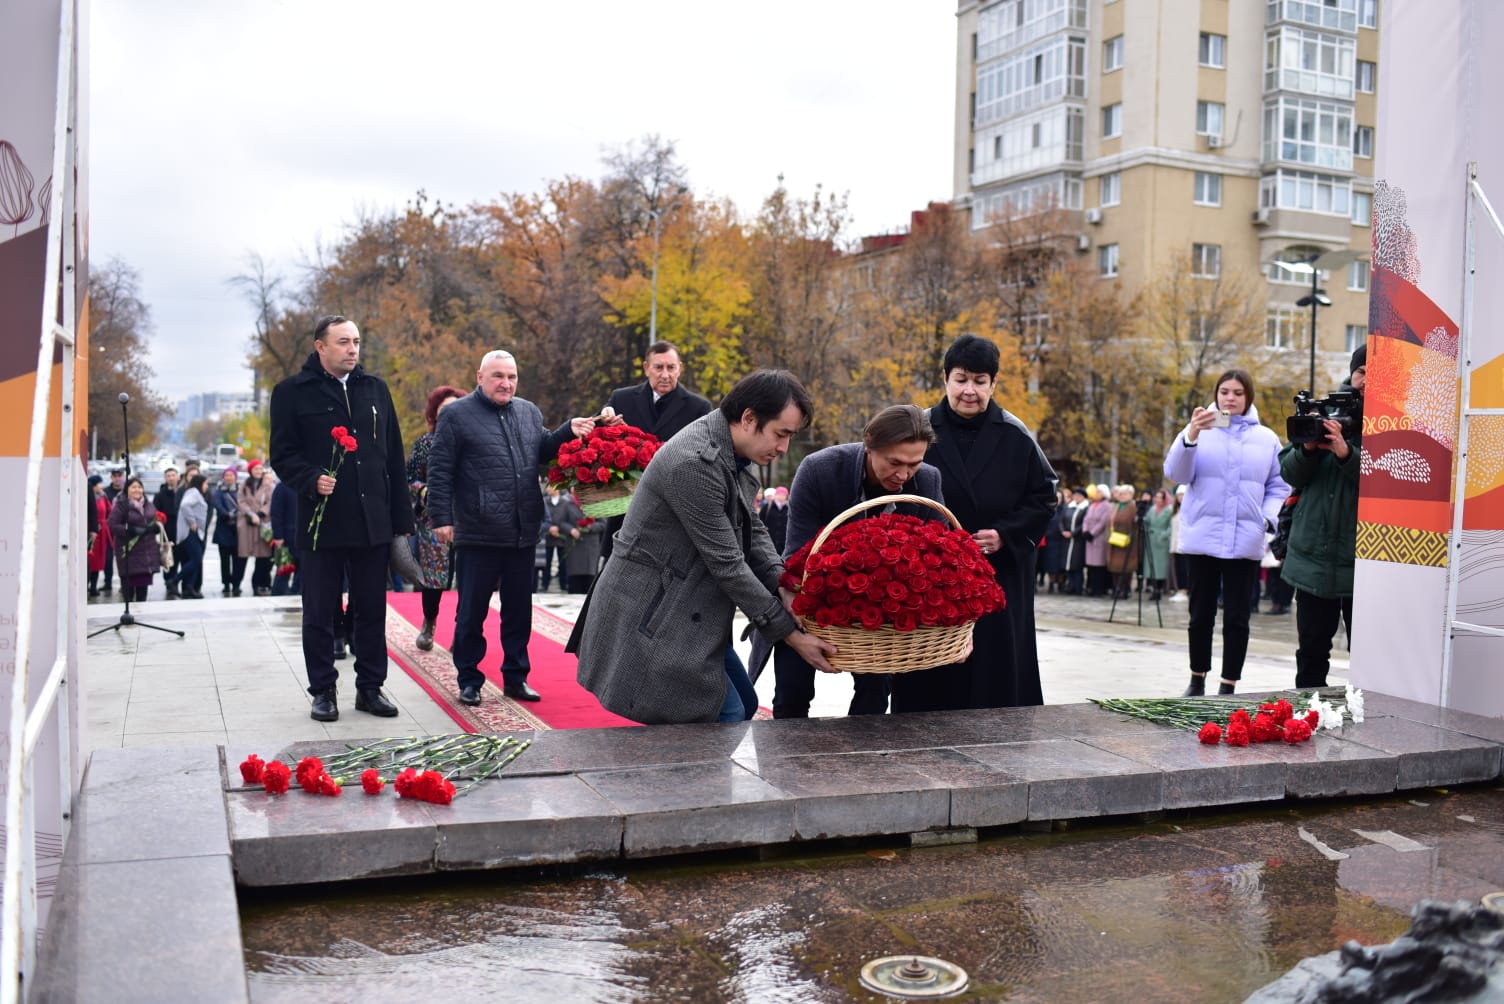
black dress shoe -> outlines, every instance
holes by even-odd
[[[481,703],[480,686],[465,686],[460,688],[459,695],[459,699],[460,703],[470,706],[476,706]]]
[[[380,717],[396,717],[399,713],[397,708],[386,699],[379,689],[358,689],[355,704],[355,709]]]
[[[310,715],[313,720],[324,722],[336,721],[339,716],[336,700],[336,690],[332,687],[314,694]]]
[[[516,685],[506,685],[503,689],[504,695],[515,700],[534,702],[541,701],[541,695],[524,682]]]

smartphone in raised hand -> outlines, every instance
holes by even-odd
[[[1214,418],[1212,423],[1212,427],[1217,428],[1227,428],[1230,426],[1231,414],[1223,411],[1218,410],[1214,412]]]

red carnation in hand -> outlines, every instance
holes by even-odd
[[[1213,745],[1220,743],[1222,739],[1222,730],[1220,726],[1212,722],[1208,722],[1203,725],[1198,734],[1199,741],[1204,744]]]
[[[349,435],[349,431],[347,427],[341,426],[336,426],[331,429],[331,436],[337,441],[341,440]]]
[[[291,771],[284,763],[275,760],[266,764],[263,774],[262,781],[265,790],[270,794],[284,794],[290,789]]]
[[[386,783],[376,768],[369,768],[362,772],[361,779],[362,786],[366,794],[371,795],[380,794]]]
[[[251,754],[240,765],[240,770],[245,784],[254,784],[259,783],[263,780],[266,764],[255,754]]]
[[[155,510],[155,517],[158,523],[166,525],[166,514],[160,510]]]
[[[347,452],[357,452],[358,442],[354,437],[346,435],[340,439],[340,446]]]

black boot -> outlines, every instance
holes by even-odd
[[[1193,673],[1189,685],[1182,695],[1184,697],[1196,697],[1205,695],[1205,674],[1197,674]]]
[[[414,642],[417,648],[424,651],[432,650],[434,642],[433,635],[435,625],[435,620],[425,617],[420,631]]]
[[[336,700],[336,691],[334,687],[330,687],[324,690],[314,693],[310,716],[314,720],[322,722],[330,722],[338,720],[339,716]]]
[[[1218,688],[1218,695],[1230,695],[1234,693],[1235,685],[1231,683],[1221,682]]]

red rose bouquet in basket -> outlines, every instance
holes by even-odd
[[[822,532],[789,558],[782,584],[796,593],[793,610],[809,632],[836,645],[840,651],[830,660],[837,669],[853,672],[897,673],[931,668],[959,661],[967,653],[975,620],[1006,605],[989,561],[950,511],[935,501],[915,495],[891,495],[865,501],[835,516]],[[951,524],[892,513],[844,522],[863,511],[893,503],[918,503],[940,510]]]
[[[564,442],[548,471],[548,483],[573,491],[582,511],[588,516],[598,518],[623,515],[627,510],[632,492],[661,443],[657,437],[631,425],[596,426],[587,436]]]

